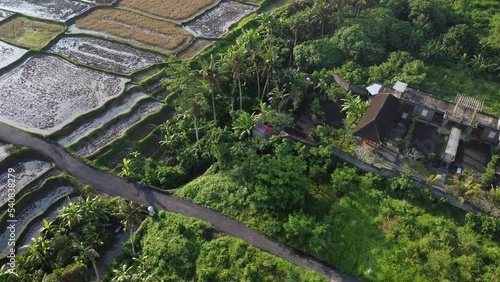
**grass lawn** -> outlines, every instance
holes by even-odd
[[[458,93],[484,100],[484,106],[483,111],[495,115],[500,115],[500,83],[498,78],[485,79],[483,78],[476,78],[466,70],[457,66],[450,68],[435,66],[428,66],[427,76],[428,80],[424,84],[422,90],[431,94],[443,97],[449,100],[453,101]]]
[[[43,21],[38,21],[22,16],[13,16],[13,18],[0,24],[0,38],[10,43],[24,47],[35,49],[39,49],[45,46],[59,34],[65,30],[65,26],[61,24],[51,23]]]
[[[436,172],[426,167],[424,163],[422,161],[416,160],[412,160],[414,161],[405,161],[404,163],[409,166],[413,173],[421,175],[425,177],[436,174]]]

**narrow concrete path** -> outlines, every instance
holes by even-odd
[[[212,210],[170,194],[147,188],[142,188],[121,178],[91,167],[69,153],[58,145],[49,144],[44,141],[0,122],[0,139],[8,143],[26,146],[51,158],[58,167],[72,175],[80,181],[87,184],[108,195],[119,196],[139,204],[153,205],[156,209],[166,210],[209,222],[217,229],[229,235],[239,238],[260,249],[289,261],[297,265],[316,272],[335,281],[359,281],[356,277],[339,271],[333,267],[320,262],[309,256],[303,255],[293,248],[252,230],[243,224]]]

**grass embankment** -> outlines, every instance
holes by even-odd
[[[116,9],[100,9],[95,11],[83,18],[76,21],[76,26],[79,28],[103,32],[126,39],[131,39],[143,44],[165,50],[166,51],[173,52],[179,49],[188,43],[190,36],[179,27],[169,22],[161,20],[149,18],[129,11]]]
[[[1,39],[16,45],[32,49],[40,49],[44,47],[59,34],[65,31],[65,26],[63,25],[44,21],[34,20],[25,16],[15,15],[0,24],[0,39]]]
[[[325,281],[327,280],[311,271],[307,271],[288,262],[250,246],[242,240],[216,233],[212,226],[200,220],[162,211],[155,217],[146,219],[134,235],[135,247],[138,253],[138,258],[132,260],[131,244],[127,241],[119,258],[112,265],[115,273],[108,276],[104,281],[110,281],[112,275],[123,275],[124,264],[131,268],[128,273],[140,273],[139,268],[147,275],[152,275],[156,281],[270,281]]]
[[[211,5],[219,2],[219,0],[186,0],[182,1],[172,0],[124,0],[120,2],[120,5],[130,8],[134,9],[157,16],[169,19],[177,20],[181,20],[189,18],[194,15]]]
[[[500,270],[500,265],[496,263],[500,258],[500,245],[474,232],[465,222],[463,213],[444,205],[424,200],[412,200],[396,197],[390,189],[384,188],[387,183],[377,185],[374,176],[369,174],[359,175],[353,181],[358,183],[342,197],[335,196],[330,185],[310,185],[303,210],[288,215],[274,216],[253,210],[246,199],[249,193],[247,187],[243,187],[238,180],[227,174],[218,173],[202,176],[176,191],[176,194],[240,220],[254,229],[261,231],[338,267],[344,271],[353,273],[370,281],[443,281],[447,279],[451,281],[496,281]]]

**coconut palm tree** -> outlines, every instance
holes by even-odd
[[[135,247],[133,237],[133,231],[135,227],[141,223],[144,217],[139,211],[142,206],[137,207],[131,202],[128,203],[121,205],[119,210],[120,216],[122,218],[121,223],[123,226],[125,232],[130,231],[130,235],[133,254],[134,258],[136,255]]]
[[[251,29],[244,31],[242,35],[237,39],[237,44],[243,48],[248,52],[248,56],[249,66],[255,74],[256,78],[257,86],[257,98],[259,98],[261,93],[260,86],[261,88],[260,81],[260,75],[262,71],[263,65],[262,67],[263,62],[261,54],[262,50],[263,43],[257,30],[255,29]]]
[[[368,106],[369,105],[367,101],[362,101],[360,97],[359,96],[348,93],[345,98],[341,99],[342,103],[343,101],[342,107],[342,111],[347,113],[347,119],[349,123],[354,124],[359,120],[366,110]]]
[[[96,263],[96,258],[97,260],[100,256],[95,249],[91,248],[87,248],[85,252],[85,255],[89,260],[92,264],[96,275],[96,280],[99,281],[101,280],[100,277],[98,269]]]
[[[234,45],[229,47],[226,52],[222,57],[223,66],[230,72],[233,80],[233,88],[238,87],[239,92],[240,104],[240,111],[242,108],[243,99],[242,96],[242,79],[244,72],[247,67],[246,63],[247,59],[245,55],[244,48],[240,48],[240,46]],[[232,103],[232,110],[234,110],[233,105],[233,100]]]
[[[199,140],[199,120],[207,110],[209,106],[203,94],[201,88],[194,86],[187,90],[184,94],[182,98],[178,102],[177,110],[181,113],[191,118],[192,118],[194,126],[196,138],[196,142],[200,141]]]
[[[218,84],[220,73],[220,69],[219,62],[213,58],[213,54],[210,54],[210,60],[202,60],[201,65],[201,69],[199,73],[206,82],[208,84],[211,96],[212,103],[213,119],[215,123],[217,118],[216,115],[215,98],[214,91],[220,91],[219,82]]]
[[[261,99],[264,99],[265,95],[269,92],[268,89],[270,79],[272,79],[274,75],[275,69],[279,66],[281,62],[280,58],[278,54],[278,50],[277,46],[270,44],[266,45],[265,46],[262,55],[262,57],[264,61],[263,74],[265,74],[266,80],[262,93],[262,95]]]

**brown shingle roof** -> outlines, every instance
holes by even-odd
[[[393,120],[399,114],[400,102],[398,98],[389,94],[378,94],[372,101],[365,113],[360,120],[354,131],[354,135],[380,144],[384,139],[386,134],[389,130]]]

